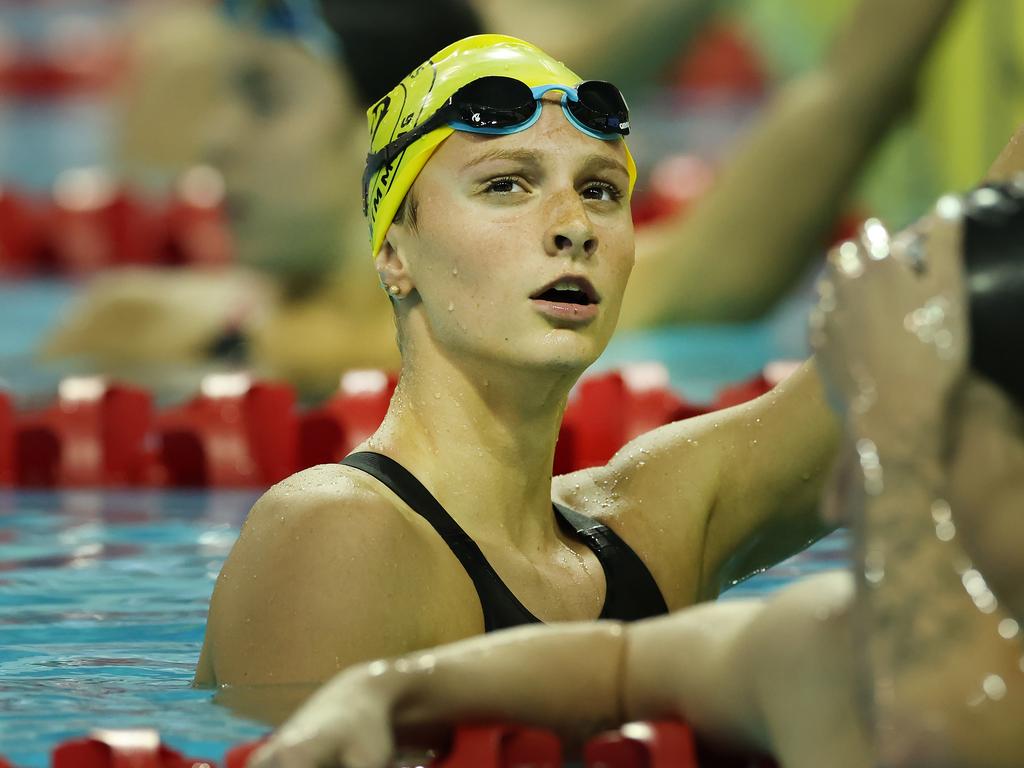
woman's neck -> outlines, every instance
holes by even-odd
[[[366,447],[389,454],[416,475],[474,540],[512,545],[527,554],[557,545],[558,530],[551,512],[551,472],[555,446],[568,392],[578,374],[553,373],[488,365],[485,374],[471,365],[460,365],[441,355],[432,355],[429,363],[420,359],[406,366],[384,422]]]

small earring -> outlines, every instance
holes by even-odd
[[[389,285],[387,288],[388,293],[393,296],[397,298],[401,298],[401,288],[396,285]]]

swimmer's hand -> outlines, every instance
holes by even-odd
[[[957,202],[944,197],[935,213],[892,239],[880,223],[869,220],[858,239],[840,245],[829,254],[826,270],[818,285],[819,301],[810,319],[810,334],[817,360],[835,405],[845,414],[848,428],[856,436],[884,442],[891,448],[916,450],[907,441],[935,444],[954,391],[964,379],[968,340],[965,318],[965,288],[960,262],[960,220],[955,211],[947,210]]]
[[[384,666],[378,663],[351,668],[328,682],[297,711],[249,761],[248,768],[322,768],[337,766],[347,768],[387,768],[394,753],[395,743],[392,734],[392,714],[395,697],[400,693],[393,677],[381,673]]]

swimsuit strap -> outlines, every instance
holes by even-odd
[[[493,569],[478,546],[416,477],[396,461],[382,454],[365,451],[348,455],[341,463],[363,471],[379,480],[429,523],[447,544],[472,580],[480,601],[486,632],[540,621],[519,600]],[[606,592],[600,619],[635,620],[668,613],[666,603],[650,572],[633,550],[611,529],[587,516],[553,502],[553,508],[563,529],[576,534],[595,553],[605,574]]]
[[[668,608],[658,586],[649,570],[637,554],[609,527],[589,517],[554,502],[554,509],[567,526],[578,534],[597,557],[605,573],[606,589],[605,601],[599,618],[632,621],[668,613]]]
[[[521,603],[489,564],[479,547],[448,513],[424,485],[403,466],[389,457],[375,452],[364,451],[351,454],[343,459],[340,463],[366,472],[384,484],[431,525],[446,543],[470,577],[479,597],[484,616],[485,632],[528,623],[540,623],[538,619]]]

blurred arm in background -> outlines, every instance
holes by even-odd
[[[859,172],[878,143],[912,101],[914,80],[926,55],[957,0],[909,0],[897,4],[883,0],[862,0],[837,38],[821,67],[784,87],[738,147],[711,191],[684,216],[651,226],[637,234],[637,260],[623,306],[622,325],[640,327],[693,322],[728,322],[754,319],[769,309],[803,272],[811,259],[823,250],[825,238]]]
[[[718,6],[728,5],[722,0],[582,0],[522,0],[518,2],[503,0],[471,0],[488,31],[512,35],[530,41],[588,78],[612,81],[628,96],[650,90],[669,64],[688,49]]]

